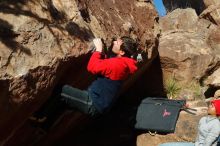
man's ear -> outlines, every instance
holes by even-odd
[[[124,51],[120,50],[119,53],[122,57],[125,53]]]

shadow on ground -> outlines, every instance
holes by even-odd
[[[137,132],[134,130],[133,125],[134,127],[136,109],[135,106],[128,106],[128,105],[123,107],[118,104],[114,109],[114,110],[105,116],[95,120],[85,127],[84,128],[81,132],[76,135],[77,134],[70,134],[59,142],[58,145],[64,145],[71,146],[69,145],[80,146],[92,146],[90,145],[99,146],[136,146],[136,138]]]

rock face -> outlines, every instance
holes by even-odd
[[[211,7],[217,5],[218,1],[198,1],[163,1],[169,10],[175,10],[159,20],[159,28],[156,22],[158,17],[151,1],[133,0],[88,1],[82,0],[69,1],[51,0],[30,1],[20,0],[15,2],[3,0],[0,3],[0,86],[1,90],[0,95],[0,114],[2,118],[0,121],[0,145],[53,145],[69,132],[73,132],[81,127],[77,123],[83,124],[83,122],[86,118],[79,113],[66,111],[59,120],[49,126],[52,128],[48,131],[42,131],[41,127],[34,127],[27,119],[48,100],[58,85],[68,84],[81,89],[86,89],[93,79],[91,75],[86,70],[86,65],[91,54],[88,49],[91,41],[94,37],[102,37],[108,47],[113,37],[128,35],[138,40],[143,51],[142,54],[145,60],[142,64],[142,69],[125,83],[122,93],[140,76],[145,72],[147,67],[151,65],[152,61],[158,54],[159,49],[160,59],[155,63],[162,65],[164,77],[173,76],[183,83],[187,84],[193,80],[199,81],[200,83],[211,87],[220,88],[219,71],[220,36],[217,11]],[[138,84],[134,84],[134,89],[144,89],[145,84],[149,84],[149,80],[143,76],[144,81]],[[195,9],[175,9],[180,7],[185,8],[189,6]],[[159,29],[161,33],[159,40],[156,37]],[[150,87],[158,86],[157,82]],[[156,70],[156,74],[160,74],[160,70]],[[162,138],[161,142],[165,142],[166,138]],[[204,11],[204,3],[207,9]],[[155,77],[151,79],[155,82]],[[159,77],[161,81],[163,77]]]
[[[218,61],[218,69],[216,70],[209,76],[207,78],[205,81],[205,84],[216,88],[218,89],[220,86],[220,78],[219,77],[220,71],[219,67],[220,65]]]
[[[219,51],[220,45],[220,29],[219,31],[220,27],[218,27],[216,31],[212,31],[208,38],[208,41],[207,42],[213,50],[216,55],[219,55],[220,51],[219,53],[220,49]]]
[[[0,122],[0,145],[4,145],[16,143],[20,140],[22,145],[27,145],[24,140],[18,138],[19,133],[22,133],[22,128],[28,117],[42,105],[48,98],[57,84],[69,84],[84,90],[92,79],[85,79],[89,75],[86,70],[86,65],[90,55],[88,48],[90,41],[95,37],[102,37],[108,46],[112,38],[127,35],[139,40],[143,50],[151,49],[155,42],[154,27],[157,14],[152,4],[142,1],[131,0],[93,1],[78,0],[72,1],[48,0],[32,1],[19,0],[14,2],[10,1],[0,1],[0,78],[1,94],[0,105],[0,113],[3,118]],[[148,61],[157,55],[155,50],[154,53]],[[24,136],[28,140],[28,135]]]
[[[212,5],[218,5],[220,2],[217,0],[203,0],[204,4],[206,8]]]
[[[167,12],[170,12],[178,8],[184,9],[187,8],[191,8],[195,9],[197,14],[200,14],[204,9],[204,2],[201,0],[163,0],[163,2],[166,8]]]
[[[180,10],[182,9],[177,9],[161,19],[160,21],[161,31],[161,36],[159,46],[159,53],[161,57],[161,61],[162,65],[165,75],[174,76],[178,81],[183,82],[189,84],[193,80],[199,81],[203,84],[210,86],[211,84],[209,79],[209,83],[205,81],[213,72],[219,68],[219,51],[218,29],[216,25],[209,21],[204,19],[199,19],[194,10],[192,9],[188,9]],[[182,19],[187,20],[183,22]],[[217,84],[215,82],[215,87]]]
[[[220,25],[220,2],[215,0],[204,0],[205,6],[206,8],[200,15],[201,18],[205,18],[211,21],[215,24]]]
[[[204,76],[204,80],[206,85],[214,87],[218,89],[220,86],[220,80],[219,76],[220,72],[220,60],[219,62],[220,54],[220,32],[219,28],[220,30],[219,26],[216,31],[212,31],[209,36],[207,42],[212,49],[213,55],[214,53],[214,57],[213,61],[215,65],[211,66],[209,70],[207,70],[207,73],[205,77]]]

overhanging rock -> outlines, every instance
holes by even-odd
[[[76,87],[84,89],[92,80],[86,70],[86,66],[90,54],[87,49],[90,42],[94,37],[102,37],[108,46],[113,37],[128,35],[139,40],[144,52],[151,49],[155,42],[154,21],[157,16],[156,12],[152,4],[143,1],[129,0],[101,1],[97,0],[91,1],[81,0],[69,1],[71,0],[61,1],[57,0],[35,1],[31,0],[29,1],[21,0],[16,2],[6,1],[0,1],[0,66],[1,98],[1,103],[0,113],[3,118],[0,123],[0,145],[14,144],[10,142],[24,145],[28,143],[29,134],[23,135],[24,139],[18,137],[24,128],[28,117],[42,105],[48,98],[51,94],[54,87],[58,84],[70,84]],[[157,55],[157,51],[150,51],[154,53],[149,59],[146,64]],[[70,122],[74,122],[74,118]]]

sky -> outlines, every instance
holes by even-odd
[[[160,16],[165,16],[166,15],[166,11],[164,6],[162,0],[154,0],[154,4],[156,8],[159,15]]]

